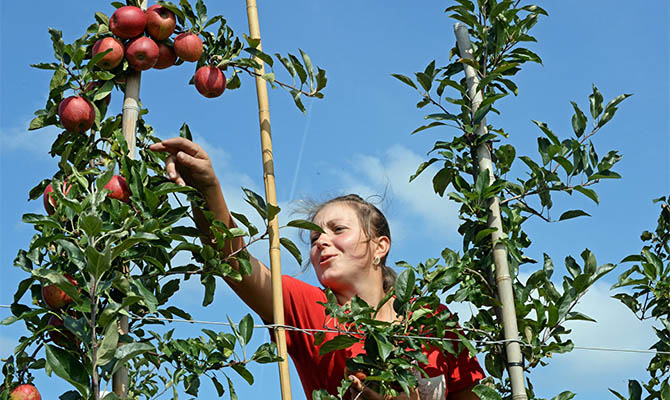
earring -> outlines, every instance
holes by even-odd
[[[374,266],[378,266],[380,263],[380,258],[379,256],[375,256],[374,261],[373,259],[373,264]]]

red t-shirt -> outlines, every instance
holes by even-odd
[[[313,334],[297,331],[286,330],[286,336],[288,352],[293,360],[302,383],[307,399],[312,399],[313,390],[325,389],[336,396],[338,387],[344,378],[345,362],[363,352],[363,343],[357,343],[348,348],[335,351],[319,356],[320,346],[315,345]],[[289,276],[282,276],[285,325],[306,329],[314,329],[335,328],[333,320],[327,317],[324,307],[316,302],[327,303],[326,293],[321,289]],[[483,378],[484,374],[476,359],[470,357],[466,350],[456,357],[450,354],[445,354],[434,348],[424,350],[430,363],[422,369],[431,377],[444,376],[446,380],[446,391],[456,392],[470,387]],[[337,336],[337,332],[327,332],[323,344]],[[456,338],[456,334],[449,334]]]

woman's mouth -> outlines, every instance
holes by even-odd
[[[319,260],[319,263],[320,265],[324,265],[330,262],[335,256],[336,255],[322,255]]]

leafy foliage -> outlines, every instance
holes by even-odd
[[[629,308],[640,320],[651,319],[660,322],[660,326],[654,329],[658,341],[650,347],[659,353],[652,357],[648,366],[649,380],[642,384],[636,380],[630,380],[628,398],[611,389],[612,393],[620,399],[638,400],[642,398],[642,387],[648,392],[647,399],[670,399],[670,339],[670,207],[668,203],[669,197],[661,197],[654,201],[661,204],[661,210],[655,230],[642,232],[641,239],[645,244],[640,253],[628,256],[621,261],[635,264],[620,275],[613,289],[629,289],[613,296]]]
[[[506,252],[513,284],[514,302],[525,372],[544,364],[552,354],[570,352],[573,347],[566,321],[594,321],[590,316],[574,311],[574,307],[592,285],[615,267],[611,263],[598,264],[595,256],[588,248],[582,252],[578,261],[570,255],[564,260],[568,275],[560,277],[554,275],[554,262],[547,253],[540,263],[523,254],[532,243],[522,225],[533,217],[555,222],[589,215],[584,210],[566,209],[555,214],[555,196],[577,192],[598,203],[599,198],[594,188],[602,179],[620,178],[613,168],[622,157],[613,149],[600,157],[590,138],[612,119],[620,103],[630,95],[620,95],[605,104],[603,96],[594,84],[588,99],[591,128],[587,129],[589,118],[573,101],[572,133],[564,135],[555,132],[543,122],[533,121],[540,131],[536,155],[518,155],[514,145],[502,143],[510,134],[486,122],[489,113],[499,113],[496,104],[511,93],[518,96],[518,88],[513,79],[525,63],[542,63],[540,56],[524,46],[537,40],[530,33],[531,29],[547,12],[540,7],[515,1],[482,1],[460,0],[446,10],[449,16],[467,27],[472,44],[472,58],[462,56],[456,45],[450,52],[451,63],[440,67],[435,60],[412,76],[393,74],[395,78],[417,92],[420,98],[416,108],[435,107],[435,112],[425,114],[427,123],[416,128],[412,134],[440,127],[451,128],[455,133],[436,141],[410,181],[422,173],[433,171],[433,186],[437,195],[459,203],[460,233],[464,239],[460,250],[444,248],[441,259],[430,259],[416,266],[399,263],[405,269],[396,284],[394,307],[403,318],[399,325],[377,324],[369,317],[378,309],[355,305],[342,314],[335,305],[329,302],[328,311],[342,323],[352,323],[365,342],[366,355],[352,360],[352,367],[367,368],[382,395],[397,393],[399,384],[405,392],[416,384],[398,364],[421,366],[420,354],[401,352],[405,348],[416,350],[423,343],[405,336],[420,329],[441,338],[449,331],[460,339],[460,344],[446,341],[439,344],[444,352],[484,352],[487,376],[473,391],[485,399],[510,398],[510,383],[504,372],[508,365],[493,251],[500,243]],[[430,315],[423,309],[438,310],[440,303],[467,302],[474,314],[468,321],[461,321],[447,312]],[[492,226],[491,204],[495,202],[501,207],[502,233]],[[471,89],[463,72],[470,67],[479,82]],[[493,171],[483,168],[478,161],[489,157],[493,163]],[[530,379],[526,390],[528,398],[536,398]],[[573,398],[572,392],[563,392],[554,399]],[[502,235],[494,241],[493,234]]]
[[[97,64],[104,54],[92,56],[92,46],[97,40],[110,35],[109,17],[100,11],[84,35],[67,45],[58,29],[50,29],[55,61],[32,65],[40,69],[53,71],[46,104],[29,124],[31,130],[51,125],[63,128],[58,116],[59,103],[72,92],[93,102],[96,118],[92,130],[79,134],[65,129],[53,143],[49,154],[58,160],[58,172],[37,184],[30,192],[29,199],[40,199],[49,183],[54,189],[50,196],[54,211],[53,215],[25,214],[22,221],[33,226],[36,232],[27,248],[19,250],[14,264],[28,275],[16,289],[10,315],[1,324],[24,323],[30,335],[19,338],[14,355],[3,362],[6,389],[32,379],[29,370],[45,369],[70,383],[74,389],[62,395],[64,399],[96,399],[118,370],[130,367],[128,393],[131,398],[152,397],[171,388],[175,393],[181,385],[188,395],[197,396],[201,377],[209,377],[220,396],[225,392],[219,376],[225,377],[231,398],[236,398],[227,370],[233,370],[251,384],[254,380],[246,365],[279,361],[274,344],[265,343],[251,354],[247,350],[254,326],[249,314],[238,324],[231,324],[232,333],[218,333],[205,329],[201,338],[176,339],[171,330],[161,335],[154,329],[175,318],[191,320],[190,313],[170,304],[183,279],[198,278],[204,288],[203,307],[212,303],[219,279],[239,280],[252,270],[246,246],[223,258],[219,250],[233,238],[248,237],[248,244],[268,237],[268,221],[280,211],[278,207],[265,203],[260,195],[245,189],[248,202],[256,209],[264,225],[260,230],[244,214],[233,214],[244,228],[229,228],[204,210],[212,225],[213,241],[200,242],[200,232],[193,225],[194,217],[183,199],[203,209],[204,201],[195,189],[180,186],[168,180],[164,168],[165,155],[147,148],[160,140],[145,119],[148,110],[140,109],[134,143],[140,158],[128,158],[129,146],[122,134],[122,114],[108,116],[106,97],[119,88],[123,92],[131,69],[126,61],[112,70],[102,70]],[[228,89],[240,87],[239,71],[257,76],[264,63],[273,66],[272,58],[260,51],[257,39],[244,38],[250,47],[244,48],[222,16],[208,17],[204,1],[197,0],[194,7],[186,0],[178,3],[158,2],[176,13],[179,32],[190,30],[204,37],[205,51],[195,68],[209,63],[234,70]],[[301,95],[320,97],[327,81],[323,69],[315,73],[308,55],[301,51],[302,62],[289,54],[292,76],[300,75],[300,86],[295,87],[274,81],[274,74],[262,77],[288,89],[302,111]],[[53,284],[72,299],[63,309],[50,309],[42,296],[42,287]],[[131,194],[128,203],[108,196],[107,184],[114,174],[125,177]],[[300,253],[291,241],[282,237],[282,243],[300,260]],[[118,333],[122,317],[129,317],[127,334]],[[51,316],[58,316],[64,323],[60,328],[49,323]],[[182,252],[191,260],[182,266],[176,261]],[[294,227],[309,227],[307,222],[298,220],[288,224]],[[190,139],[190,128],[184,123],[180,134]],[[115,394],[106,394],[105,399],[117,399]],[[218,31],[205,30],[218,24]],[[309,91],[302,91],[303,84],[309,86]],[[56,340],[61,335],[69,340]]]

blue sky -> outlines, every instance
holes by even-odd
[[[270,99],[278,198],[285,211],[302,198],[323,200],[333,195],[354,191],[366,196],[383,194],[381,205],[390,220],[394,241],[389,261],[405,260],[414,263],[438,255],[445,246],[458,249],[456,206],[432,193],[429,173],[411,184],[406,182],[435,141],[453,135],[453,131],[434,129],[410,137],[409,133],[423,122],[423,111],[415,109],[417,94],[390,76],[391,72],[412,75],[434,59],[443,66],[454,42],[452,24],[443,11],[451,2],[427,2],[421,7],[405,2],[299,1],[259,3],[264,51],[297,54],[300,47],[329,74],[325,100],[306,101],[307,115],[300,114],[285,91],[272,90]],[[607,100],[621,93],[635,94],[621,105],[617,117],[593,140],[600,154],[615,148],[624,156],[617,169],[623,179],[599,184],[600,206],[579,197],[557,202],[557,211],[582,207],[593,216],[549,225],[541,221],[530,221],[525,228],[533,240],[529,255],[538,259],[546,251],[558,267],[566,255],[578,256],[585,247],[594,251],[600,263],[615,262],[640,249],[639,232],[655,227],[657,208],[650,200],[668,194],[670,187],[668,24],[669,12],[666,0],[643,1],[538,1],[549,13],[532,32],[539,42],[532,48],[543,58],[544,66],[528,65],[517,78],[521,95],[501,101],[502,115],[488,121],[509,131],[518,154],[535,154],[538,131],[530,119],[544,121],[563,137],[570,133],[571,99],[586,110],[592,82],[596,84]],[[25,275],[11,264],[19,248],[26,248],[33,229],[20,221],[22,213],[43,212],[41,201],[26,201],[29,188],[56,172],[56,162],[46,154],[58,130],[26,131],[33,112],[45,105],[50,73],[28,67],[32,63],[53,61],[48,26],[62,30],[66,42],[78,37],[93,20],[94,11],[114,12],[109,3],[101,1],[76,1],[1,2],[0,131],[0,225],[0,304],[10,304],[17,284]],[[254,83],[244,78],[242,88],[212,100],[202,97],[188,83],[194,67],[188,64],[162,71],[152,70],[142,75],[141,101],[151,112],[145,117],[162,138],[174,136],[184,121],[189,123],[196,139],[212,156],[231,208],[245,212],[240,186],[263,192]],[[539,368],[531,375],[538,395],[549,397],[568,389],[578,393],[577,399],[611,398],[608,387],[624,392],[628,377],[643,378],[650,355],[575,350],[567,355],[556,355],[548,367]],[[609,288],[624,267],[619,267],[582,300],[580,310],[597,318],[599,324],[573,324],[575,345],[645,349],[654,341],[649,324],[640,324],[623,306],[610,298]],[[174,300],[197,319],[213,321],[240,320],[249,310],[222,284],[211,307],[201,309],[202,289],[189,282]],[[239,378],[235,387],[241,399],[255,398],[261,392],[268,398],[280,398],[276,366],[255,367],[256,384],[251,388]],[[210,2],[209,15],[223,14],[239,36],[247,30],[244,2]],[[8,356],[23,331],[19,325],[0,327],[0,356]],[[37,381],[44,398],[55,398],[69,387],[59,378],[38,376]],[[202,326],[177,326],[177,334],[183,337],[197,335]],[[298,274],[301,268],[285,257],[283,273]],[[110,108],[116,112],[121,109],[122,93],[114,92]],[[292,382],[295,399],[304,397],[295,373]],[[203,381],[201,398],[213,397],[211,385]],[[255,255],[267,260],[267,249],[262,244],[254,247]],[[257,344],[269,337],[265,330],[256,331]],[[313,284],[312,272],[300,276]],[[8,310],[0,308],[0,319],[9,315]]]

